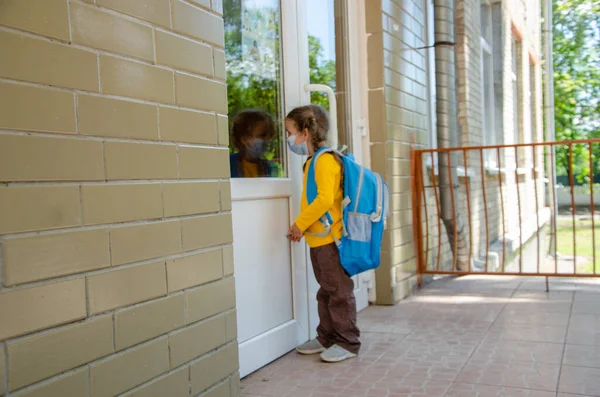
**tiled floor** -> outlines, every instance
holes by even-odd
[[[243,380],[242,397],[329,397],[333,396],[364,397],[561,397],[600,396],[600,280],[584,279],[551,279],[551,292],[546,294],[544,278],[488,277],[473,276],[462,278],[437,280],[409,299],[394,307],[372,307],[359,314],[359,324],[363,333],[363,348],[358,358],[339,364],[322,364],[316,356],[306,357],[291,353]]]

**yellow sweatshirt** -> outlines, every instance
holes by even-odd
[[[303,192],[301,202],[301,212],[295,222],[296,224],[303,232],[316,233],[321,233],[326,231],[319,220],[328,211],[333,219],[332,231],[337,238],[341,238],[342,234],[342,210],[343,190],[341,184],[341,166],[332,154],[326,153],[319,158],[315,171],[315,176],[318,194],[316,199],[309,205],[306,197],[307,175],[309,166],[312,159],[308,160],[305,167],[304,177]],[[334,238],[329,234],[325,237],[313,236],[307,233],[305,233],[305,238],[309,247],[314,248],[326,245],[334,242]]]

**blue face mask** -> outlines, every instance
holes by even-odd
[[[287,142],[288,142],[288,146],[293,153],[303,156],[308,155],[308,150],[307,141],[305,141],[299,144],[296,144],[296,135],[291,135],[293,136],[288,137]]]
[[[266,144],[264,140],[259,138],[256,138],[252,143],[246,147],[247,154],[248,154],[250,158],[254,159],[258,159],[262,157],[266,150]]]

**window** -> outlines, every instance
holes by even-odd
[[[495,95],[494,90],[494,66],[492,42],[493,38],[492,33],[492,17],[491,6],[488,2],[483,2],[480,9],[481,23],[481,63],[482,111],[482,143],[485,145],[496,145],[496,132],[494,120],[495,108],[494,99]],[[488,167],[496,167],[497,163],[496,157],[497,153],[494,149],[486,151],[486,162]]]
[[[429,130],[429,146],[432,148],[437,148],[437,130],[436,107],[436,78],[435,73],[436,69],[435,50],[433,47],[427,48],[427,58],[428,82],[427,82],[429,93],[429,121],[430,125]],[[434,23],[434,4],[433,0],[428,0],[427,5],[427,38],[426,42],[428,46],[432,46],[435,42]]]
[[[513,110],[513,123],[514,143],[521,143],[520,118],[520,103],[521,101],[519,96],[520,86],[519,65],[521,64],[519,47],[520,41],[513,35],[511,49],[512,47],[512,88]]]
[[[428,99],[429,129],[428,143],[430,148],[437,148],[437,125],[436,102],[436,72],[435,49],[431,47],[426,50],[427,68],[428,77],[427,82],[428,91],[429,95],[427,95]],[[426,27],[427,29],[426,42],[428,46],[432,46],[435,42],[434,25],[434,0],[427,0],[427,20]],[[429,167],[435,163],[437,173],[438,161],[438,154],[433,152],[432,157],[428,156],[426,158]]]
[[[530,64],[530,70],[529,74],[530,80],[529,89],[530,111],[530,132],[529,137],[531,142],[538,141],[537,132],[537,124],[538,114],[536,106],[536,74],[535,63],[532,61]]]
[[[228,112],[230,123],[230,161],[232,178],[268,177],[285,177],[286,173],[284,164],[285,148],[285,140],[283,132],[284,111],[283,100],[283,89],[281,77],[280,34],[281,9],[277,0],[254,2],[234,0],[225,0],[223,4],[224,10],[225,48],[228,94]]]

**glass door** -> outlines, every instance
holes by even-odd
[[[316,303],[317,284],[314,278],[306,244],[289,244],[285,236],[290,224],[298,215],[302,190],[302,167],[305,159],[287,153],[283,124],[285,115],[294,107],[312,102],[330,110],[337,102],[337,137],[340,144],[350,146],[356,156],[361,150],[356,144],[356,123],[353,118],[357,94],[350,89],[357,85],[352,76],[347,48],[352,45],[348,32],[357,32],[358,28],[347,25],[348,5],[345,0],[224,0],[225,42],[229,110],[231,179],[238,331],[241,376],[245,376],[288,352],[315,335],[318,318]],[[360,309],[368,305],[365,277],[355,278],[357,305]],[[333,90],[335,101],[322,92],[308,92],[309,84],[319,84]]]
[[[305,102],[301,88],[299,47],[297,42],[284,43],[284,38],[297,37],[296,0],[224,0],[226,66],[227,74],[230,142],[230,157],[238,334],[241,376],[245,376],[283,355],[308,339],[307,277],[306,254],[303,246],[290,244],[285,236],[291,221],[297,216],[302,179],[301,160],[287,156],[283,124],[285,114],[292,108]]]

